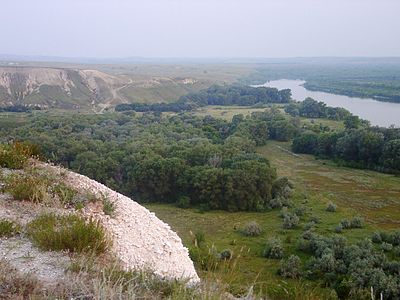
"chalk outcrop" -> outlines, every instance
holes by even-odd
[[[89,191],[99,197],[105,197],[115,205],[115,211],[112,217],[104,214],[102,209],[93,205],[89,205],[82,211],[85,215],[99,221],[104,227],[112,240],[112,251],[116,257],[120,260],[124,268],[128,270],[133,269],[150,271],[164,278],[171,279],[178,279],[187,280],[189,284],[194,284],[200,281],[193,264],[189,256],[188,249],[184,247],[181,240],[177,234],[171,230],[170,226],[159,219],[150,211],[131,199],[85,176],[72,172],[63,170],[62,172],[66,172],[65,178],[67,183],[76,189]]]

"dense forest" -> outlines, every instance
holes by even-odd
[[[191,110],[194,108],[209,105],[230,105],[249,106],[258,104],[285,103],[289,103],[291,100],[291,93],[290,89],[280,90],[274,88],[258,87],[258,88],[246,86],[235,85],[221,86],[215,85],[207,89],[180,97],[178,101],[173,103],[145,104],[134,103],[130,104],[121,104],[116,106],[115,111],[122,111],[133,110],[139,112],[153,111],[166,112],[166,111],[179,112]]]
[[[26,112],[24,113],[30,112],[33,110],[40,110],[40,107],[34,106],[33,107],[22,105],[10,105],[12,106],[8,106],[0,107],[0,112],[15,112],[19,113],[22,112]]]
[[[277,178],[276,173],[267,160],[255,153],[255,146],[264,144],[270,139],[289,140],[297,134],[297,128],[294,121],[276,111],[255,114],[246,118],[240,115],[228,122],[210,117],[200,118],[182,114],[170,117],[149,113],[137,116],[131,114],[79,115],[63,117],[50,117],[43,115],[35,117],[26,125],[10,131],[4,128],[1,132],[2,140],[27,140],[39,145],[45,158],[64,165],[101,182],[141,201],[150,201],[174,203],[184,206],[200,206],[205,209],[244,210],[257,211],[267,209],[271,206],[270,202],[278,196],[279,192],[275,186]]]
[[[294,138],[292,148],[294,152],[313,154],[319,157],[333,159],[342,164],[354,167],[371,169],[383,172],[396,173],[400,173],[400,129],[396,128],[384,128],[363,126],[361,121],[356,117],[352,117],[345,122],[346,129],[342,131],[316,133],[308,130],[304,131],[298,136]]]

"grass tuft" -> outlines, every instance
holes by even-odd
[[[39,203],[45,202],[51,198],[49,191],[49,187],[50,183],[49,179],[45,176],[38,174],[34,172],[27,172],[23,174],[12,174],[5,178],[4,192],[11,194],[14,199],[20,201],[25,200],[34,202]]]
[[[47,214],[40,216],[27,225],[27,231],[28,235],[39,248],[46,251],[50,250],[55,251],[67,250],[67,251],[80,253],[87,252],[87,253],[92,252],[98,254],[103,253],[109,248],[109,241],[107,240],[105,232],[101,225],[92,220],[87,222],[82,218],[76,215],[59,216],[52,214]]]
[[[105,214],[112,217],[114,216],[116,207],[115,208],[115,203],[111,202],[108,198],[104,197],[102,198],[103,210],[104,214]]]
[[[1,220],[0,221],[0,237],[10,237],[15,235],[21,232],[21,227],[13,221],[3,219]]]

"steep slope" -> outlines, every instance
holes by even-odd
[[[0,66],[0,106],[18,105],[35,106],[46,108],[79,109],[92,109],[99,112],[118,103],[142,102],[168,102],[175,101],[182,95],[210,86],[213,82],[204,79],[200,80],[190,77],[178,77],[173,74],[159,76],[135,74],[113,74],[94,69],[86,69],[51,67],[11,66]]]
[[[41,107],[74,108],[89,107],[112,100],[114,96],[112,92],[115,86],[124,84],[124,78],[117,78],[108,74],[94,70],[86,70],[51,68],[18,67],[0,67],[0,104],[5,105],[19,104],[26,105],[37,105]]]
[[[44,214],[67,215],[80,215],[88,222],[93,220],[104,228],[107,237],[110,241],[110,247],[107,253],[126,271],[143,271],[153,274],[158,278],[180,280],[193,284],[201,282],[189,257],[188,249],[184,247],[178,235],[170,229],[169,225],[161,221],[151,212],[131,199],[120,194],[89,178],[64,169],[39,162],[32,161],[29,168],[25,171],[19,170],[0,169],[0,188],[5,187],[11,178],[25,174],[29,177],[20,177],[17,184],[14,188],[21,190],[19,186],[26,186],[25,178],[36,178],[39,185],[46,182],[46,186],[42,186],[42,200],[17,199],[12,193],[5,189],[5,193],[0,192],[0,221],[8,220],[19,224],[21,234],[11,237],[5,237],[0,234],[0,261],[4,261],[23,273],[30,273],[44,283],[52,285],[57,285],[59,281],[67,280],[64,274],[72,260],[66,252],[39,251],[35,246],[27,232],[30,223]],[[70,186],[73,191],[76,199],[85,199],[81,208],[77,208],[60,201],[58,196],[54,192],[54,186]],[[113,206],[113,215],[104,213],[104,198]],[[25,260],[29,255],[29,261]]]
[[[105,197],[115,205],[115,215],[112,217],[106,215],[103,211],[102,207],[97,205],[87,205],[84,210],[84,214],[89,218],[93,218],[101,223],[113,239],[112,247],[112,251],[122,263],[126,269],[132,269],[149,270],[164,278],[189,280],[192,283],[200,282],[194,267],[193,263],[189,257],[188,249],[182,246],[182,242],[178,235],[170,229],[170,226],[159,219],[151,212],[131,199],[110,189],[103,185],[82,175],[69,171],[65,181],[73,187],[82,190],[86,191],[99,197]]]

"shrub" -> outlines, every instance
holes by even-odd
[[[307,231],[315,227],[315,223],[312,221],[310,222],[309,222],[305,224],[304,223],[303,229]]]
[[[380,233],[378,232],[374,232],[371,237],[372,242],[375,243],[382,243],[382,238]]]
[[[282,208],[283,206],[283,202],[282,204],[281,198],[274,198],[270,200],[269,203],[270,208],[274,209],[278,208]]]
[[[316,224],[320,224],[321,222],[321,221],[320,217],[316,216],[311,216],[309,221],[312,222],[314,222]]]
[[[266,245],[263,253],[264,257],[270,258],[273,259],[279,259],[283,258],[284,254],[284,251],[282,245],[281,240],[277,238],[271,238],[267,243]]]
[[[354,217],[351,221],[351,228],[362,228],[363,226],[363,219],[360,217]]]
[[[331,212],[336,212],[337,207],[336,204],[332,203],[334,202],[329,202],[327,206],[326,211]]]
[[[396,246],[400,245],[400,231],[397,231],[391,234],[390,235],[390,243],[394,245],[395,246]]]
[[[76,215],[57,216],[53,214],[47,214],[40,216],[27,225],[27,231],[28,235],[32,240],[36,246],[43,250],[50,250],[57,251],[66,250],[79,253],[86,252],[92,252],[98,254],[105,252],[108,248],[109,244],[104,231],[100,224],[92,220],[87,222],[82,218]]]
[[[273,182],[271,193],[273,198],[286,198],[286,199],[290,198],[291,194],[292,194],[292,190],[294,187],[293,183],[286,177],[282,177],[277,179]]]
[[[232,258],[233,254],[231,250],[230,249],[227,249],[223,250],[220,254],[220,259],[225,260],[230,260]]]
[[[76,195],[76,191],[70,187],[63,183],[58,183],[53,187],[53,191],[59,198],[62,204],[63,203],[65,205],[70,205],[74,203],[74,198]]]
[[[349,220],[347,219],[342,219],[340,223],[340,225],[341,225],[343,229],[349,229],[351,228],[351,224]]]
[[[21,229],[19,225],[12,221],[3,219],[1,220],[0,221],[0,237],[10,237],[20,233]]]
[[[102,202],[103,206],[103,210],[104,214],[112,217],[113,215],[114,217],[116,207],[114,202],[110,201],[108,198],[104,197],[103,196]]]
[[[310,240],[314,237],[314,233],[311,229],[306,231],[302,234],[302,238],[306,240]]]
[[[0,145],[0,167],[10,168],[11,169],[22,169],[25,165],[29,157],[33,155],[33,147],[29,146],[28,144],[16,142],[17,143],[10,144]]]
[[[389,243],[383,242],[381,245],[381,249],[385,252],[389,252],[393,249],[393,245]]]
[[[251,237],[258,236],[261,234],[262,230],[258,223],[254,221],[252,221],[248,223],[243,230],[243,234],[247,236],[253,236]]]
[[[299,223],[299,218],[296,214],[290,213],[288,213],[284,218],[283,224],[283,228],[286,229],[291,229],[296,227]]]
[[[288,214],[288,208],[286,207],[282,207],[281,212],[280,210],[279,215],[282,219],[283,218]]]
[[[291,255],[288,259],[281,262],[280,268],[278,272],[282,277],[295,279],[300,277],[301,273],[301,261],[299,257],[295,255]]]
[[[338,233],[342,233],[343,231],[343,226],[341,223],[339,224],[335,227],[335,232]]]
[[[294,209],[294,213],[299,217],[300,217],[304,216],[306,212],[306,209],[303,205],[302,207],[298,207]]]
[[[393,248],[393,252],[396,256],[400,257],[400,246],[397,246]]]
[[[179,198],[177,204],[176,202],[177,207],[185,209],[190,207],[190,198],[186,196],[182,196],[180,197]]]

